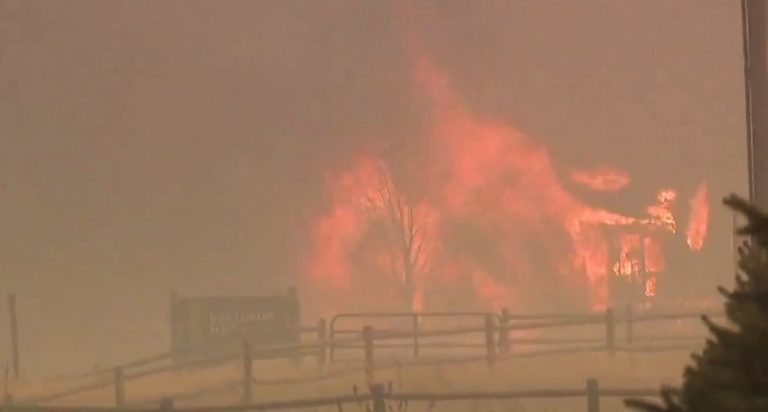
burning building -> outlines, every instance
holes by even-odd
[[[339,311],[363,308],[383,310],[469,308],[532,310],[551,310],[565,307],[599,309],[616,303],[655,298],[673,277],[665,255],[667,245],[686,246],[692,253],[701,248],[707,226],[706,183],[702,183],[690,204],[690,220],[679,228],[676,206],[681,202],[673,188],[662,188],[640,216],[621,213],[587,201],[567,188],[566,181],[600,192],[621,192],[631,178],[616,168],[604,167],[589,171],[573,171],[566,177],[557,170],[547,149],[513,126],[473,112],[434,63],[429,58],[420,58],[416,70],[416,82],[425,100],[431,126],[424,140],[427,153],[416,175],[410,174],[406,185],[394,177],[388,162],[374,155],[362,155],[351,161],[346,169],[328,175],[329,207],[314,220],[310,253],[303,268],[307,288],[323,296],[325,311]],[[420,188],[405,192],[403,186]]]

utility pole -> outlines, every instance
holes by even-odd
[[[12,293],[8,295],[10,326],[11,346],[12,352],[12,362],[14,374],[14,378],[18,380],[20,376],[20,361],[19,356],[18,333],[18,327],[16,305],[16,295]]]
[[[750,200],[759,207],[768,209],[768,55],[767,51],[768,33],[768,0],[742,0],[741,4],[744,51],[744,64],[745,86],[749,191]]]

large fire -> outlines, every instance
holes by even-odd
[[[656,294],[656,275],[666,270],[663,241],[678,232],[674,213],[677,191],[667,188],[660,189],[643,216],[628,216],[585,203],[563,187],[547,150],[511,125],[482,116],[468,108],[446,78],[430,59],[421,58],[416,69],[416,82],[429,107],[430,133],[425,138],[428,156],[418,176],[409,176],[408,186],[421,187],[406,193],[394,178],[390,166],[374,155],[359,155],[344,172],[329,174],[328,185],[332,205],[317,217],[312,232],[312,246],[305,266],[306,286],[314,293],[322,295],[326,310],[454,308],[458,305],[519,308],[549,300],[601,309],[610,302],[609,277],[644,277],[638,281],[647,297]],[[615,168],[600,167],[592,171],[570,172],[570,179],[595,190],[619,191],[629,183],[629,175]],[[686,233],[691,250],[700,250],[707,232],[706,188],[703,184],[691,202],[693,210]]]

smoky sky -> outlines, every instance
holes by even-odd
[[[114,1],[0,0],[0,290],[18,293],[24,365],[34,373],[77,369],[166,350],[168,338],[167,295],[171,287],[183,294],[255,294],[276,292],[295,284],[310,222],[325,204],[324,176],[361,150],[377,150],[396,158],[408,158],[408,149],[426,130],[424,109],[413,86],[413,63],[403,45],[401,10],[394,1]],[[680,189],[683,203],[703,178],[709,182],[713,208],[712,242],[707,252],[717,269],[730,270],[730,217],[717,206],[724,193],[746,191],[743,70],[739,4],[717,0],[654,1],[490,0],[478,1],[434,0],[413,3],[413,22],[426,48],[473,111],[514,125],[548,148],[559,171],[608,164],[628,171],[634,180],[622,201],[604,199],[628,214],[641,212],[661,186]],[[0,331],[0,362],[8,356],[5,327]]]

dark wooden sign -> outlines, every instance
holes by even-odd
[[[274,296],[204,297],[174,298],[171,307],[171,327],[172,349],[177,356],[188,358],[215,356],[227,353],[235,353],[242,348],[242,344],[245,339],[253,346],[275,345],[299,342],[299,306],[296,291],[292,289],[287,294]]]

